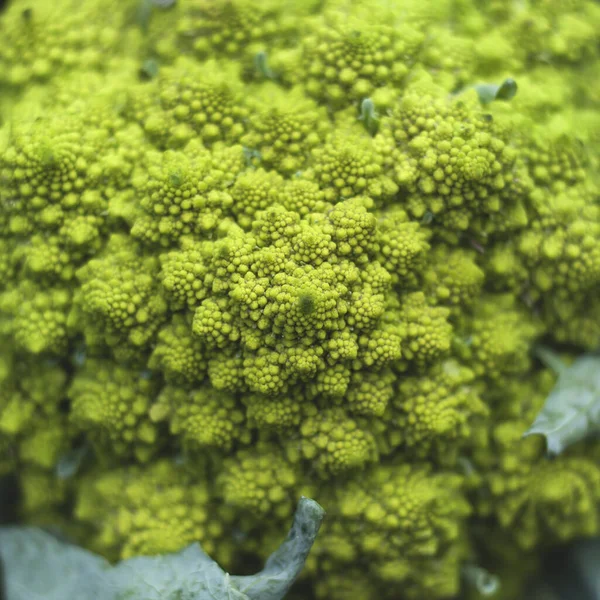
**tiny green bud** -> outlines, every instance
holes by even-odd
[[[264,78],[274,80],[276,77],[275,73],[271,70],[268,64],[268,59],[266,51],[261,51],[256,54],[254,58],[254,62],[256,69],[260,75]]]
[[[308,293],[302,293],[298,298],[298,303],[300,311],[305,315],[309,315],[313,313],[315,309],[315,301],[313,296]]]
[[[363,121],[366,130],[373,136],[377,133],[379,126],[379,116],[375,108],[374,101],[370,98],[364,98],[361,103],[359,120]]]
[[[139,75],[141,79],[146,80],[151,80],[155,78],[158,74],[159,66],[156,60],[152,59],[145,60],[140,68]]]

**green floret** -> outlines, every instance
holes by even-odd
[[[492,408],[494,420],[489,423],[493,427],[494,421],[517,420],[532,423],[540,412],[548,396],[557,382],[557,376],[551,369],[547,368],[530,372],[524,376],[509,379],[499,388],[488,383],[480,390],[488,405]]]
[[[309,394],[314,397],[323,396],[330,398],[338,399],[344,397],[350,382],[351,374],[350,368],[343,364],[335,364],[318,371],[308,385],[307,390]]]
[[[252,261],[252,251],[256,249],[256,241],[252,235],[246,235],[239,227],[230,227],[223,238],[217,241],[212,245],[207,245],[204,249],[208,272],[203,280],[212,292],[216,294],[228,293],[250,269]]]
[[[277,202],[277,198],[283,185],[283,179],[275,172],[260,168],[255,171],[249,171],[239,176],[230,190],[233,200],[232,211],[238,224],[245,229],[250,229],[258,212],[267,209]]]
[[[394,284],[404,286],[415,286],[422,270],[430,247],[428,240],[430,236],[430,232],[415,221],[410,221],[406,211],[399,207],[394,207],[382,213],[378,220],[377,237],[377,259],[391,275]]]
[[[401,307],[395,319],[403,326],[405,340],[402,346],[402,355],[406,360],[414,361],[421,366],[429,363],[446,355],[451,349],[453,326],[447,321],[451,312],[448,308],[429,305],[424,293],[420,291],[408,294],[402,299]]]
[[[336,108],[342,107],[370,96],[376,88],[388,85],[399,86],[407,75],[425,35],[415,27],[407,24],[392,24],[385,21],[385,11],[378,7],[370,14],[353,15],[348,19],[336,14],[328,15],[323,24],[304,40],[302,51],[303,57],[303,78],[308,94]]]
[[[249,394],[244,397],[243,401],[246,406],[246,416],[250,425],[261,430],[274,430],[280,432],[285,432],[298,427],[302,421],[303,416],[302,412],[304,399],[302,394],[291,392],[285,395],[281,395],[274,397],[257,394]]]
[[[205,348],[198,338],[193,337],[190,319],[183,315],[176,314],[170,323],[164,326],[158,331],[156,343],[147,365],[150,369],[163,372],[167,380],[174,383],[191,382],[200,382],[205,378],[208,366],[208,359]]]
[[[3,206],[9,218],[5,235],[23,236],[35,231],[58,231],[70,218],[87,213],[98,214],[107,207],[104,200],[98,205],[98,198],[89,192],[97,184],[101,171],[97,156],[103,147],[104,132],[98,129],[86,130],[81,120],[69,119],[65,121],[43,119],[31,124],[19,126],[13,131],[9,146],[1,155],[1,178],[3,189]]]
[[[270,331],[275,335],[293,340],[307,337],[324,339],[328,331],[333,331],[343,328],[340,320],[348,310],[342,298],[348,293],[348,287],[338,280],[335,270],[329,262],[317,267],[294,265],[291,270],[273,275],[272,280],[247,276],[230,294],[242,319],[249,325],[256,323],[259,329]]]
[[[120,35],[119,29],[123,3],[111,1],[108,7],[107,3],[91,2],[83,6],[76,5],[70,0],[59,0],[50,4],[40,2],[32,3],[24,1],[11,2],[0,22],[0,34],[4,40],[0,54],[0,81],[6,85],[21,87],[34,82],[48,80],[69,71],[101,71],[107,67],[106,57],[113,53],[119,41]]]
[[[326,215],[311,215],[305,220],[299,220],[298,214],[276,205],[255,215],[252,233],[244,233],[236,227],[229,228],[225,237],[211,244],[184,244],[182,251],[169,253],[163,260],[163,282],[179,303],[197,304],[192,328],[195,334],[208,346],[224,351],[240,345],[244,352],[242,362],[245,381],[251,391],[272,394],[282,392],[293,380],[315,378],[314,387],[319,393],[342,394],[349,379],[349,363],[358,356],[358,336],[362,333],[368,338],[385,310],[385,295],[390,291],[390,275],[377,263],[369,263],[360,272],[356,263],[362,263],[374,245],[376,220],[364,207],[364,200],[356,198],[339,204]],[[398,357],[398,351],[382,343],[377,362],[382,365]],[[389,343],[399,349],[398,333],[393,333]],[[362,360],[368,360],[369,344],[365,339]],[[337,363],[347,363],[337,370],[325,371],[327,363],[333,368]],[[355,331],[341,334],[348,325]]]
[[[476,41],[470,37],[458,35],[445,27],[437,27],[430,30],[424,44],[419,58],[426,67],[437,72],[438,81],[445,89],[453,91],[463,87],[467,82],[472,81],[476,62]]]
[[[219,474],[216,482],[225,503],[255,516],[269,515],[281,520],[290,517],[295,505],[295,492],[299,481],[298,469],[282,456],[281,449],[276,446],[260,444],[255,448],[242,450],[224,461],[223,468]]]
[[[286,392],[288,387],[288,377],[284,365],[283,356],[277,351],[264,348],[259,348],[257,351],[249,354],[243,360],[243,371],[244,381],[249,390],[262,394],[271,395],[280,394]],[[254,346],[258,346],[258,339],[252,340]]]
[[[291,248],[293,260],[300,264],[305,263],[312,264],[317,267],[329,260],[334,260],[336,248],[336,244],[332,238],[333,230],[328,225],[327,220],[316,215],[310,224],[306,221],[301,221],[299,225],[299,229],[294,239],[293,247]],[[285,259],[285,255],[282,255],[282,264]]]
[[[317,413],[317,408],[313,406],[314,410],[304,419],[300,430],[301,436],[299,447],[300,456],[314,465],[319,475],[324,478],[343,474],[358,469],[365,469],[369,463],[376,462],[378,457],[375,440],[371,432],[361,428],[357,422],[346,415],[345,410],[338,408],[321,410]],[[288,450],[294,460],[297,451],[295,445]]]
[[[15,252],[16,243],[12,240],[2,238],[0,241],[0,290],[3,290],[7,285],[13,279],[17,269],[18,262],[18,258]],[[0,222],[0,230],[4,230],[4,227]]]
[[[259,275],[275,273],[280,271],[284,263],[277,260],[276,255],[270,252],[275,248],[280,248],[290,243],[300,233],[300,216],[293,211],[288,211],[276,204],[263,211],[257,213],[252,225],[252,233],[255,237],[258,246],[265,248],[265,252],[260,254],[258,265],[252,264],[252,271]]]
[[[239,328],[233,324],[234,320],[234,315],[225,309],[226,304],[225,300],[218,302],[211,299],[207,299],[197,308],[194,314],[193,329],[194,334],[200,338],[208,347],[225,348],[229,343],[238,341],[240,337]]]
[[[167,460],[160,460],[144,468],[137,465],[100,472],[93,472],[81,481],[80,490],[74,512],[78,519],[91,525],[93,530],[87,545],[114,559],[122,559],[140,555],[155,555],[177,551],[193,542],[200,542],[205,550],[215,556],[215,543],[222,535],[223,525],[210,517],[214,510],[210,497],[210,489],[205,482],[195,479],[181,468]]]
[[[326,368],[323,358],[325,353],[325,347],[317,345],[309,347],[304,345],[298,346],[290,345],[281,349],[282,353],[281,361],[288,366],[289,373],[294,373],[294,376],[306,380],[319,375],[319,371]],[[323,377],[321,377],[321,381],[323,384]],[[339,389],[338,385],[335,390]],[[334,338],[335,332],[332,336]]]
[[[517,249],[525,264],[529,268],[531,280],[542,295],[551,291],[559,295],[570,295],[588,291],[600,283],[600,208],[593,200],[597,190],[588,186],[577,186],[535,198],[535,208],[536,218],[532,220],[531,228],[523,232],[517,243]]]
[[[544,444],[541,437],[521,438],[529,423],[514,420],[500,422],[493,429],[492,439],[493,443],[491,464],[483,471],[486,492],[479,509],[486,515],[493,515],[503,529],[509,532],[519,546],[528,549],[550,543],[565,542],[580,536],[597,535],[600,527],[597,506],[600,496],[600,468],[591,460],[582,456],[562,456],[552,462],[544,458]]]
[[[243,99],[243,91],[235,67],[229,63],[207,62],[201,66],[186,58],[181,58],[172,66],[161,70],[157,79],[133,88],[127,100],[124,115],[141,125],[152,142],[159,148],[180,148],[193,139],[198,139],[207,147],[219,141],[235,142],[242,136],[245,130],[244,122],[249,114]]]
[[[4,333],[10,332],[17,347],[32,354],[49,353],[61,356],[67,349],[68,343],[67,321],[71,303],[71,294],[69,288],[61,288],[41,289],[25,279],[20,285],[0,295],[0,312],[6,320],[6,326],[3,327]]]
[[[251,112],[248,122],[249,131],[241,140],[242,145],[259,153],[260,164],[276,170],[284,175],[291,175],[305,168],[313,148],[322,143],[330,128],[326,110],[305,97],[301,90],[297,88],[289,91],[284,91],[272,84],[264,86],[257,97],[252,100]]]
[[[366,195],[376,199],[383,199],[391,197],[397,192],[398,188],[392,179],[385,174],[384,163],[384,157],[372,140],[370,136],[359,135],[353,132],[347,134],[337,133],[327,142],[313,151],[313,165],[306,173],[307,177],[314,179],[325,192],[325,199],[329,202],[336,203],[342,200],[356,196]]]
[[[86,359],[83,367],[73,379],[68,391],[68,396],[71,401],[70,420],[79,431],[85,431],[96,446],[101,456],[121,458],[134,457],[139,461],[147,461],[158,449],[159,439],[158,430],[150,418],[150,409],[157,391],[157,380],[148,372],[124,367],[112,361],[100,359]]]
[[[259,42],[249,46],[241,59],[242,77],[246,82],[256,82],[263,83],[271,81],[289,89],[300,86],[302,82],[302,49],[299,45],[295,47],[289,47],[284,43],[275,45]],[[310,21],[296,21],[297,25],[308,25]],[[306,3],[292,3],[292,11],[301,4]]]
[[[575,302],[570,299],[565,299],[558,297],[551,297],[544,307],[544,320],[548,327],[553,338],[560,343],[574,345],[590,351],[596,351],[600,346],[600,297],[597,288],[593,288],[589,294],[583,296]]]
[[[532,141],[522,150],[528,161],[528,169],[536,186],[530,194],[530,226],[519,235],[517,239],[498,249],[493,265],[508,274],[510,263],[520,262],[520,279],[524,280],[523,271],[527,272],[530,285],[529,295],[532,300],[543,299],[544,303],[551,302],[556,298],[564,299],[568,303],[572,302],[572,298],[586,295],[600,283],[600,252],[598,242],[600,238],[600,210],[595,200],[598,193],[597,183],[589,174],[594,167],[588,147],[579,140],[563,134],[557,136],[552,129],[542,132],[536,129]]]
[[[358,340],[359,348],[356,359],[353,363],[353,367],[357,369],[380,369],[385,366],[397,364],[402,357],[413,358],[415,345],[404,354],[404,344],[410,334],[405,323],[398,321],[397,315],[385,312],[382,316],[382,324],[368,333],[362,334]]]
[[[389,369],[385,369],[379,372],[377,371],[357,371],[352,374],[349,386],[344,400],[349,411],[353,414],[367,416],[382,416],[384,413],[389,402],[394,396],[394,384],[396,380],[396,375]]]
[[[567,187],[573,186],[586,180],[586,167],[589,163],[589,159],[586,155],[585,147],[580,140],[567,135],[555,136],[553,132],[539,131],[539,128],[534,131],[534,136],[521,151],[526,158],[529,172],[536,186],[553,193],[559,193]],[[533,200],[539,200],[540,191],[536,190]]]
[[[360,598],[364,600],[375,600],[381,597],[382,590],[376,587],[374,578],[365,573],[363,567],[350,570],[346,568],[337,572],[333,572],[329,569],[325,570],[317,575],[311,573],[315,578],[315,593],[318,599],[339,600],[344,600],[349,597],[353,597]],[[322,541],[323,535],[321,535],[320,544],[329,543],[332,545],[338,545],[343,544],[348,547],[348,542],[344,539],[334,538],[331,534],[326,541]]]
[[[303,217],[310,213],[324,213],[331,206],[325,199],[325,192],[313,181],[301,178],[295,178],[290,180],[285,181],[284,185],[279,194],[278,202],[288,210],[296,212]]]
[[[211,356],[208,361],[208,375],[212,386],[218,390],[222,390],[232,392],[245,391],[246,387],[244,379],[243,364],[243,359],[239,356],[235,355],[231,356],[225,353]]]
[[[358,353],[358,341],[355,335],[354,335],[348,330],[341,331],[332,333],[325,347],[328,362],[334,363],[340,360],[356,358]],[[301,356],[303,356],[305,352],[301,352]]]
[[[54,468],[61,453],[68,448],[71,436],[65,415],[61,409],[67,380],[67,373],[51,359],[32,359],[18,355],[11,356],[5,349],[10,347],[3,341],[0,357],[0,444],[3,448],[0,460],[0,473],[30,465],[35,468],[50,471]]]
[[[460,248],[454,249],[443,246],[437,246],[429,256],[428,267],[424,275],[424,283],[429,294],[436,298],[438,304],[450,307],[453,312],[458,314],[462,310],[471,308],[477,301],[481,294],[485,278],[485,273],[477,264],[475,251]]]
[[[510,16],[514,17],[506,24],[503,34],[508,38],[515,40],[514,50],[520,60],[544,64],[550,60],[557,63],[580,63],[597,57],[597,27],[600,22],[600,14],[593,2],[586,2],[564,3],[559,6],[546,2],[531,9]]]
[[[139,347],[148,343],[164,320],[167,309],[167,304],[156,280],[159,268],[158,259],[153,256],[143,256],[136,245],[125,236],[115,234],[111,238],[103,254],[91,260],[76,273],[81,285],[74,299],[74,309],[70,317],[70,324],[83,333],[91,346],[103,343],[115,347],[123,343]]]
[[[530,349],[541,331],[541,324],[530,316],[526,310],[517,306],[510,295],[490,295],[480,300],[473,317],[464,327],[457,342],[457,349],[462,353],[477,375],[499,381],[525,373],[531,366]]]
[[[460,582],[456,568],[465,555],[462,533],[470,508],[462,493],[462,479],[453,473],[431,473],[429,466],[402,464],[391,466],[380,466],[372,470],[360,480],[351,481],[337,487],[334,492],[339,509],[334,518],[347,541],[354,547],[356,555],[368,559],[368,570],[377,580],[390,586],[401,585],[408,598],[438,598],[451,597],[458,592]],[[331,562],[344,564],[344,547],[334,543],[329,551]],[[323,535],[326,544],[327,530]]]
[[[124,125],[112,110],[104,108],[106,118],[94,122],[95,110],[87,106],[64,115],[61,119],[41,118],[29,124],[20,123],[14,127],[7,148],[0,157],[0,191],[3,217],[0,221],[3,237],[23,243],[14,249],[27,272],[36,279],[51,283],[61,280],[67,281],[73,278],[76,268],[103,246],[107,233],[109,205],[129,188],[135,162],[139,157],[144,145],[139,128],[128,126],[116,133],[115,128]]]
[[[205,260],[207,254],[213,248],[213,244],[198,242],[185,238],[181,242],[179,250],[169,252],[160,256],[160,260],[162,268],[160,274],[161,282],[167,293],[170,300],[176,307],[185,306],[193,307],[201,302],[207,295],[207,290],[204,286],[204,277],[209,273]]]
[[[399,381],[397,392],[392,399],[390,413],[385,420],[394,425],[388,428],[390,441],[393,447],[401,446],[410,454],[421,460],[429,459],[450,466],[454,465],[459,455],[467,447],[476,445],[476,441],[483,438],[483,421],[488,415],[488,409],[479,396],[475,382],[475,372],[452,359],[437,363],[423,374],[417,377],[405,377]]]
[[[422,218],[429,212],[447,228],[453,231],[464,231],[474,227],[486,234],[504,226],[500,218],[504,212],[523,212],[514,190],[520,182],[517,170],[517,153],[504,128],[498,127],[493,119],[483,113],[472,96],[450,101],[438,92],[439,96],[427,95],[408,89],[384,123],[385,127],[384,136],[391,136],[395,148],[391,155],[395,181],[407,196],[406,207],[413,217]]]
[[[230,213],[234,200],[227,190],[230,181],[237,173],[222,170],[218,154],[214,156],[199,143],[192,141],[182,151],[166,151],[156,163],[148,166],[148,179],[140,191],[141,197],[140,206],[144,212],[136,220],[131,231],[132,235],[145,242],[167,246],[186,236],[194,235],[200,237],[208,237]]]
[[[530,298],[529,272],[516,246],[515,240],[511,240],[503,244],[499,243],[489,250],[486,250],[482,259],[484,270],[487,276],[487,283],[492,291],[509,291],[515,294],[522,294],[525,299]]]
[[[338,256],[350,256],[355,263],[365,262],[369,259],[367,255],[374,245],[377,220],[375,216],[366,210],[370,203],[368,198],[356,197],[336,205],[328,214],[328,226],[324,227],[324,231],[331,234],[336,246]]]
[[[234,396],[226,392],[205,387],[190,390],[174,387],[165,387],[152,408],[151,417],[156,421],[169,419],[171,433],[179,437],[185,450],[193,450],[209,448],[230,449],[235,441],[249,441],[249,431],[244,428],[245,422],[244,410]]]
[[[294,3],[284,7],[276,0],[268,0],[258,5],[248,0],[228,0],[224,2],[216,0],[192,0],[188,4],[186,16],[178,22],[178,31],[180,42],[184,47],[191,47],[200,57],[213,56],[218,53],[230,56],[243,54],[249,45],[258,42],[271,44],[294,35],[294,26],[302,14],[310,10],[311,2]]]
[[[76,250],[72,251],[65,245],[66,240],[59,235],[32,235],[29,239],[27,244],[21,244],[15,254],[22,262],[24,268],[32,278],[50,283],[61,281],[69,281],[74,277],[77,267],[88,252],[80,253]],[[86,228],[90,238],[94,238],[99,241],[98,228]]]

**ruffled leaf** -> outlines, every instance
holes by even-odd
[[[251,576],[231,576],[225,572],[195,543],[177,553],[154,557],[137,557],[122,562],[113,567],[104,559],[87,551],[61,541],[38,529],[22,527],[0,528],[0,557],[4,563],[6,600],[63,600],[67,598],[81,598],[99,600],[243,600],[279,600],[283,598],[300,572],[314,542],[324,515],[323,509],[314,501],[303,497],[299,503],[291,530],[282,545],[270,556],[263,571]]]
[[[548,453],[552,455],[560,454],[566,447],[581,440],[585,437],[600,432],[600,356],[586,355],[579,358],[569,367],[565,366],[555,354],[545,348],[537,352],[543,361],[556,371],[559,377],[558,381],[531,427],[524,435],[542,434],[546,437]]]

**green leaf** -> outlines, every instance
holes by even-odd
[[[375,136],[379,128],[379,115],[375,108],[375,104],[371,98],[365,98],[361,101],[360,112],[358,119],[362,121],[365,128],[371,136]]]
[[[154,79],[158,76],[159,70],[159,65],[157,61],[153,59],[146,59],[142,64],[139,71],[139,75],[141,79],[146,80],[150,80]]]
[[[233,584],[251,600],[276,600],[283,598],[302,569],[307,556],[316,538],[325,513],[319,504],[311,500],[303,498],[298,505],[292,527],[285,541],[271,555],[268,559],[263,570],[254,576],[236,576],[232,577]]]
[[[477,93],[482,104],[488,104],[493,101],[498,100],[507,101],[512,99],[516,95],[518,88],[516,81],[511,78],[507,78],[501,85],[491,84],[478,84],[473,86]]]
[[[55,470],[56,476],[60,479],[68,479],[72,477],[80,471],[82,465],[91,452],[91,448],[86,443],[76,448],[72,449],[60,456]]]
[[[499,578],[485,569],[476,565],[471,564],[467,564],[462,566],[462,574],[467,584],[476,589],[479,594],[484,597],[494,597],[499,591],[501,586]]]
[[[570,366],[564,365],[558,356],[550,350],[543,348],[538,350],[539,357],[551,368],[556,371],[559,377],[557,382],[531,427],[524,435],[542,434],[546,437],[548,454],[555,455],[561,453],[566,447],[581,440],[586,436],[600,432],[600,356],[586,355],[579,358]]]
[[[7,600],[62,600],[69,598],[109,600],[279,600],[283,598],[300,572],[317,535],[324,515],[323,509],[314,501],[303,497],[299,502],[292,527],[287,538],[268,560],[264,569],[254,576],[229,576],[202,549],[199,544],[193,544],[178,553],[155,557],[137,557],[122,562],[113,567],[103,558],[64,542],[38,529],[22,527],[0,527],[0,557],[4,563]]]
[[[571,549],[573,560],[576,566],[576,574],[589,593],[589,597],[598,600],[600,599],[600,538],[595,538],[591,539],[577,541]]]
[[[276,75],[270,68],[268,64],[268,57],[266,51],[259,51],[254,58],[254,63],[257,71],[263,78],[267,79],[276,80]]]

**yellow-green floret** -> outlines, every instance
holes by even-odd
[[[525,436],[557,379],[535,356],[539,344],[551,347],[569,359],[600,348],[600,10],[596,0],[537,1],[481,0],[156,0],[10,0],[0,7],[0,474],[17,478],[21,522],[53,527],[111,560],[176,551],[197,540],[228,571],[249,572],[275,548],[300,496],[311,496],[329,513],[295,596],[304,600],[446,600],[483,597],[473,582],[484,571],[500,579],[499,600],[520,600],[543,552],[574,539],[600,534],[600,477],[598,440],[578,443],[549,460],[542,435]]]

